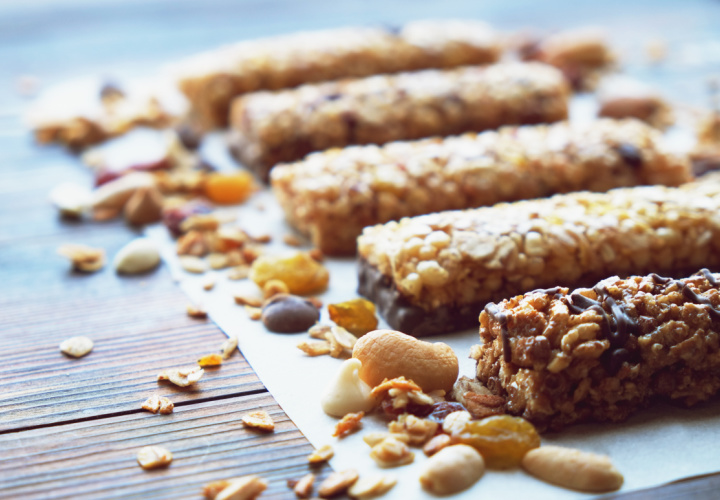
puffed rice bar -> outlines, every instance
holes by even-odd
[[[180,88],[190,100],[194,117],[206,129],[227,126],[230,103],[236,95],[261,90],[275,90],[294,87],[305,83],[431,68],[449,68],[463,65],[491,63],[497,61],[501,53],[500,38],[484,23],[477,21],[430,20],[412,22],[397,30],[378,28],[346,28],[293,34],[243,42],[204,53],[178,64],[176,70]]]
[[[538,63],[509,63],[482,67],[467,67],[448,71],[430,70],[302,86],[297,89],[278,92],[259,92],[237,98],[232,105],[231,120],[234,135],[231,140],[233,152],[240,161],[255,170],[261,178],[267,180],[269,169],[277,163],[299,160],[310,152],[357,144],[381,144],[397,140],[406,140],[490,129],[503,125],[553,122],[567,118],[568,89],[561,74],[554,68]]]
[[[615,274],[624,275],[647,272],[674,273],[720,264],[720,176],[677,187],[652,186],[614,189],[606,193],[582,192],[558,195],[545,199],[498,204],[492,207],[432,214],[366,228],[357,243],[361,260],[359,290],[361,294],[372,299],[392,327],[407,333],[422,335],[469,328],[476,323],[478,315],[487,302],[499,300],[540,287],[557,286],[583,286]]]
[[[311,154],[304,161],[275,167],[271,173],[273,190],[291,223],[306,235],[327,255],[350,255],[355,253],[357,237],[361,234],[363,227],[406,217],[447,210],[492,205],[499,202],[543,197],[558,193],[581,190],[604,191],[616,187],[649,184],[679,185],[692,179],[687,158],[670,154],[663,149],[661,136],[656,130],[636,120],[617,121],[606,119],[583,126],[570,126],[566,123],[517,127],[441,139],[435,138],[412,142],[396,142],[380,147],[374,145],[350,147]]]
[[[704,269],[690,277],[676,280],[654,274],[623,279],[614,277],[603,280],[591,289],[578,289],[572,292],[565,288],[535,291],[494,304],[488,304],[480,316],[480,335],[482,344],[472,347],[472,357],[477,360],[477,378],[493,393],[504,398],[506,412],[524,417],[540,427],[557,429],[570,424],[587,420],[620,421],[650,402],[651,398],[660,397],[691,405],[708,399],[720,390],[720,276]]]

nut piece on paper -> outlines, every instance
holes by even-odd
[[[140,449],[137,455],[137,460],[139,464],[143,469],[148,470],[166,466],[172,462],[173,456],[171,452],[165,448],[160,446],[147,446]]]
[[[353,432],[359,430],[362,426],[361,421],[365,414],[363,411],[356,413],[347,413],[336,425],[332,436],[342,438]]]
[[[329,445],[324,445],[317,449],[312,453],[308,457],[308,461],[311,465],[315,465],[327,462],[334,456],[334,452],[333,448]]]
[[[477,482],[484,475],[485,467],[483,458],[477,450],[470,446],[462,444],[458,444],[444,448],[428,459],[423,468],[420,477],[420,483],[424,489],[435,495],[449,495],[465,490]]]
[[[267,412],[263,410],[247,413],[240,418],[244,426],[252,428],[256,428],[265,431],[270,432],[274,430],[275,426],[273,419]]]
[[[372,474],[358,479],[348,490],[348,494],[352,499],[362,500],[377,497],[383,495],[393,488],[397,482],[397,478],[393,475],[389,474]]]
[[[69,259],[71,261],[73,268],[77,271],[88,273],[98,271],[104,267],[106,260],[105,251],[101,248],[94,248],[89,246],[76,244],[64,244],[57,249],[58,254]]]
[[[313,486],[315,479],[315,474],[309,473],[301,478],[300,480],[294,481],[292,486],[290,486],[291,482],[292,481],[288,481],[288,485],[293,489],[293,491],[298,498],[309,498],[312,493]]]
[[[60,351],[69,356],[77,358],[83,357],[91,352],[94,346],[93,341],[87,337],[83,336],[76,336],[65,340],[60,345]]]
[[[174,408],[174,404],[167,398],[156,395],[151,395],[140,407],[153,413],[168,414],[172,413]]]
[[[214,481],[205,485],[203,489],[203,495],[208,500],[252,500],[258,497],[267,487],[267,481],[255,475],[226,480],[222,480]]]
[[[190,368],[172,369],[164,370],[158,374],[157,379],[159,381],[169,381],[174,384],[181,387],[186,387],[195,383],[201,379],[204,374],[204,370],[199,367],[192,367]]]
[[[414,453],[410,451],[408,445],[402,441],[390,435],[372,448],[370,456],[379,466],[384,468],[402,466],[414,462]]]
[[[329,476],[319,485],[318,495],[322,498],[331,498],[339,495],[345,492],[358,480],[359,476],[358,472],[352,468],[344,471],[334,472]]]

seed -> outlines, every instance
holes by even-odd
[[[76,336],[63,341],[60,345],[60,350],[65,354],[72,357],[79,358],[84,356],[91,352],[94,346],[93,341],[87,337],[83,336]]]
[[[262,311],[262,320],[264,324],[270,331],[278,333],[295,333],[305,331],[318,321],[319,317],[319,312],[312,303],[302,298],[293,295],[281,294],[274,297],[264,304]]]

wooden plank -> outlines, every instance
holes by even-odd
[[[153,415],[148,412],[4,435],[0,435],[0,485],[0,498],[40,499],[71,498],[118,498],[197,499],[204,484],[211,481],[256,473],[271,482],[265,498],[287,498],[293,496],[286,484],[287,479],[298,479],[310,471],[306,458],[313,448],[267,393],[179,407],[170,415]],[[147,445],[163,445],[174,454],[173,463],[166,469],[143,471],[134,460],[138,449]],[[240,422],[240,415],[255,409],[267,410],[276,422],[276,429],[272,434],[245,429]],[[322,478],[328,473],[328,467],[316,469]]]

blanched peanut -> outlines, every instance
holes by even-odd
[[[423,488],[431,493],[438,495],[449,495],[467,489],[480,479],[484,473],[485,467],[483,458],[478,451],[467,445],[459,444],[444,448],[428,459],[420,476],[420,481]]]
[[[566,488],[595,493],[614,491],[621,487],[624,480],[622,475],[613,465],[608,457],[574,449],[555,446],[543,446],[528,452],[522,460],[522,467],[530,474],[540,479]]]
[[[389,330],[375,330],[360,338],[353,348],[353,358],[359,359],[362,363],[359,373],[360,378],[372,387],[379,385],[385,379],[391,379],[403,376],[414,381],[426,392],[437,390],[450,391],[457,378],[459,369],[457,356],[447,344],[425,342],[397,331]]]
[[[362,363],[357,359],[352,358],[345,361],[342,365],[336,377],[330,384],[321,400],[322,409],[326,414],[336,417],[342,417],[348,414],[362,411],[367,412],[373,409],[375,402],[371,395],[371,388],[359,378],[358,372],[362,367]]]

